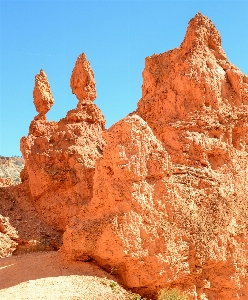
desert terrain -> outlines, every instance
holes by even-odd
[[[37,114],[31,122],[28,135],[21,138],[20,147],[24,159],[12,160],[0,157],[0,204],[0,299],[120,299],[191,300],[248,300],[248,159],[248,77],[229,61],[222,47],[220,34],[212,21],[199,12],[189,22],[185,36],[180,46],[172,50],[147,57],[143,73],[142,96],[137,105],[137,109],[107,129],[104,115],[94,102],[97,96],[94,73],[84,52],[78,56],[70,78],[70,87],[78,102],[76,108],[67,112],[66,116],[57,122],[48,120],[46,115],[54,103],[48,77],[43,69],[35,76],[33,96]]]

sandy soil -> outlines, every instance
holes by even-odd
[[[0,299],[8,300],[9,299],[63,299],[86,299],[90,300],[97,299],[115,300],[120,299],[136,299],[120,286],[111,275],[107,273],[92,263],[84,262],[70,262],[62,261],[58,253],[54,251],[52,252],[41,252],[31,253],[0,259]]]

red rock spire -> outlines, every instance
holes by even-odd
[[[36,108],[36,111],[41,115],[45,115],[51,108],[54,103],[54,99],[53,98],[48,80],[46,75],[44,71],[40,69],[40,73],[35,76],[35,86],[33,92],[34,104]]]
[[[75,94],[78,100],[83,103],[92,102],[94,101],[97,95],[96,92],[94,74],[93,70],[92,70],[89,62],[86,57],[85,53],[81,53],[78,57],[73,70],[72,73],[70,81],[70,86],[72,90],[72,93]]]

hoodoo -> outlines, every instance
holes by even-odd
[[[63,231],[71,218],[77,215],[78,210],[83,207],[91,200],[93,193],[93,179],[96,161],[102,154],[102,149],[105,142],[102,136],[102,133],[105,127],[105,119],[97,105],[90,103],[95,99],[96,95],[94,75],[89,63],[86,58],[85,54],[81,54],[78,59],[72,74],[71,81],[72,92],[76,94],[80,105],[67,113],[66,117],[57,122],[48,122],[45,117],[35,117],[30,126],[29,135],[21,139],[21,150],[25,161],[27,176],[24,178],[29,181],[30,190],[36,207],[44,220],[54,228]],[[34,94],[34,102],[39,113],[45,113],[48,107],[46,99],[51,99],[47,88],[50,84],[38,84],[44,79],[44,72],[36,78]],[[41,81],[40,76],[43,76]]]

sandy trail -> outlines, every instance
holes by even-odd
[[[0,259],[0,299],[8,300],[9,299],[61,299],[104,299],[108,300],[115,299],[129,299],[129,295],[126,291],[113,281],[113,277],[92,263],[82,262],[68,262],[62,261],[57,252],[37,252],[23,255]]]

